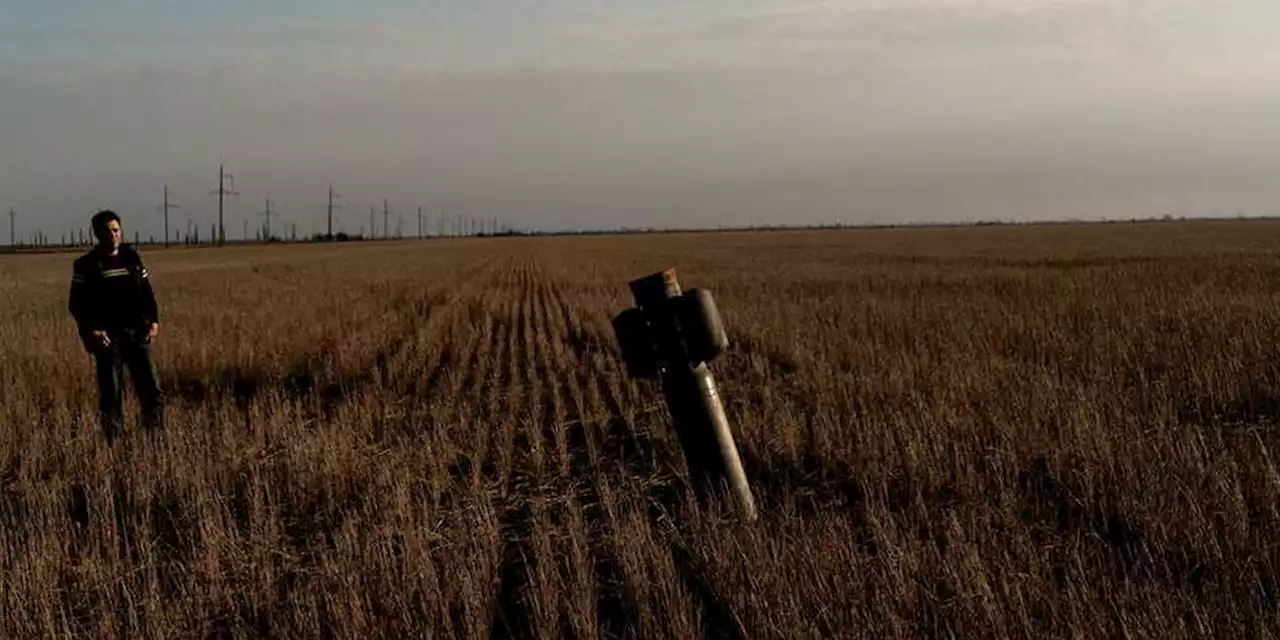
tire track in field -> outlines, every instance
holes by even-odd
[[[595,629],[597,633],[620,632],[629,625],[621,623],[630,616],[622,585],[626,583],[620,553],[607,533],[618,508],[605,495],[617,495],[609,488],[624,486],[629,463],[643,447],[618,448],[612,457],[605,453],[606,444],[621,430],[622,408],[615,398],[602,391],[616,372],[616,363],[588,348],[587,329],[582,320],[592,312],[587,304],[571,305],[567,280],[556,280],[547,289],[555,349],[563,366],[567,367],[566,388],[573,408],[566,423],[561,425],[569,451],[569,531],[562,554],[561,570],[565,580],[572,584],[591,584],[590,592],[567,598],[566,606],[575,625]]]
[[[478,476],[493,485],[500,499],[505,499],[510,472],[512,432],[510,422],[518,396],[519,385],[512,375],[511,362],[516,344],[513,335],[516,329],[515,320],[519,299],[513,296],[515,278],[519,271],[519,263],[507,260],[501,269],[496,270],[492,279],[485,283],[485,290],[473,308],[469,321],[481,329],[473,342],[476,346],[469,372],[462,379],[458,392],[473,408],[472,421],[483,440],[475,442],[473,450],[479,458]]]
[[[540,343],[550,376],[541,383],[554,408],[552,417],[542,425],[547,439],[556,449],[558,465],[549,483],[556,488],[554,501],[547,505],[546,517],[562,534],[546,552],[552,564],[542,569],[544,592],[559,584],[575,585],[572,593],[564,589],[556,590],[557,624],[564,630],[598,628],[601,607],[597,563],[598,540],[593,532],[598,526],[599,491],[595,484],[599,467],[591,463],[594,440],[590,435],[597,426],[588,411],[584,389],[598,375],[572,348],[567,339],[577,319],[568,312],[566,297],[567,282],[540,265],[538,298],[543,331]]]
[[[616,566],[603,549],[605,542],[598,537],[604,513],[600,506],[599,474],[615,475],[624,469],[611,470],[591,453],[594,449],[587,436],[601,405],[591,405],[589,388],[600,389],[598,380],[606,371],[599,359],[582,357],[569,342],[571,333],[582,330],[578,319],[570,314],[564,281],[552,278],[536,256],[522,256],[514,273],[516,288],[512,326],[516,328],[509,366],[513,386],[522,390],[523,402],[511,407],[513,418],[512,459],[503,510],[503,536],[506,543],[496,601],[502,604],[493,619],[494,637],[558,630],[560,636],[584,629],[597,629],[599,618],[617,614],[616,594],[599,592],[599,585],[617,583],[616,577],[598,581],[602,565]]]
[[[480,429],[487,433],[485,449],[477,449],[480,456],[479,476],[494,485],[500,499],[505,499],[506,486],[511,456],[511,430],[509,424],[513,403],[518,397],[518,388],[511,374],[510,362],[515,344],[513,337],[514,323],[518,299],[512,296],[515,265],[507,261],[486,286],[486,295],[480,307],[487,336],[483,346],[484,352],[478,359],[479,365],[468,383],[471,401],[476,406],[476,418]]]
[[[508,472],[501,494],[501,530],[504,543],[500,559],[499,582],[494,589],[496,606],[491,621],[491,638],[525,637],[539,627],[538,607],[533,597],[536,551],[533,545],[535,507],[540,489],[538,480],[543,464],[542,445],[534,416],[539,415],[541,399],[537,391],[537,355],[534,343],[538,334],[533,266],[526,256],[520,256],[511,273],[515,290],[507,294],[517,300],[512,310],[507,369],[514,389],[520,390],[508,407],[507,431],[511,433]]]
[[[628,380],[620,354],[614,346],[610,314],[602,311],[577,289],[572,290],[575,296],[571,298],[569,286],[555,286],[550,291],[558,335],[556,339],[565,360],[572,368],[569,385],[576,411],[572,417],[571,446],[575,460],[574,468],[580,477],[602,469],[602,465],[617,464],[620,471],[642,476],[662,475],[663,469],[655,465],[653,434],[643,423],[652,421],[659,412],[660,400],[656,398],[642,399],[636,383]]]
[[[498,256],[490,256],[426,293],[410,290],[402,292],[398,304],[411,317],[409,325],[396,339],[400,346],[384,364],[389,370],[383,384],[369,387],[367,400],[377,407],[373,435],[375,439],[426,441],[441,454],[440,463],[448,468],[455,477],[469,466],[470,460],[457,454],[473,443],[456,440],[457,433],[476,434],[478,430],[458,430],[450,427],[466,419],[469,408],[455,392],[456,377],[464,372],[470,351],[458,327],[470,326],[467,315],[481,294],[489,290],[485,286],[505,264]]]
[[[661,423],[660,399],[650,384],[643,387],[628,379],[612,341],[611,316],[591,304],[601,297],[585,296],[536,252],[510,256],[489,271],[453,313],[443,348],[453,351],[455,364],[442,389],[459,405],[449,417],[468,432],[461,433],[469,460],[465,483],[485,483],[499,521],[502,543],[495,560],[498,570],[492,594],[491,637],[510,637],[582,635],[581,630],[626,629],[637,604],[628,600],[647,590],[632,573],[615,536],[618,509],[647,511],[656,536],[666,544],[682,580],[706,617],[727,624],[737,619],[728,600],[720,597],[704,568],[695,563],[665,516],[678,509],[683,494],[677,473],[681,456],[669,428]]]
[[[637,509],[648,515],[672,554],[671,561],[709,619],[734,620],[727,601],[718,596],[704,570],[692,562],[677,536],[655,520],[677,509],[683,495],[676,473],[680,453],[669,431],[658,424],[657,398],[646,400],[635,383],[628,381],[614,347],[608,316],[598,312],[535,254],[518,255],[493,281],[496,298],[486,309],[496,317],[483,323],[495,333],[486,367],[498,369],[475,379],[500,380],[510,385],[504,403],[476,394],[475,401],[489,403],[493,429],[511,436],[490,438],[488,458],[507,457],[495,499],[503,540],[490,637],[524,637],[540,635],[582,635],[580,630],[633,629],[634,599],[649,591],[627,567],[633,565],[615,535],[619,513]]]
[[[385,361],[384,368],[404,373],[399,384],[390,385],[398,392],[407,395],[432,391],[430,384],[423,386],[423,380],[433,381],[434,368],[442,359],[434,337],[440,335],[441,329],[453,326],[456,314],[460,311],[460,303],[465,301],[475,282],[481,281],[499,264],[495,258],[489,258],[466,270],[458,277],[437,285],[423,294],[402,293],[394,306],[407,320],[407,325],[395,339],[397,346]]]
[[[328,420],[353,398],[360,396],[373,389],[407,394],[422,379],[414,352],[419,345],[419,336],[437,327],[449,325],[459,297],[458,289],[480,278],[494,266],[494,258],[488,258],[468,267],[454,281],[437,283],[421,292],[400,292],[388,301],[382,316],[393,326],[386,332],[389,338],[369,351],[370,355],[352,369],[344,371],[340,364],[339,342],[347,336],[329,338],[317,348],[301,355],[278,376],[245,370],[235,366],[197,376],[169,373],[164,380],[170,399],[191,403],[231,401],[245,408],[263,393],[277,393],[304,406],[308,414]]]
[[[570,406],[558,420],[558,428],[568,433],[561,438],[568,441],[565,464],[570,465],[570,459],[580,452],[585,452],[592,463],[597,462],[595,455],[597,439],[594,432],[599,415],[594,405],[590,404],[587,390],[595,386],[601,373],[593,368],[573,342],[573,337],[581,330],[576,315],[570,311],[562,282],[547,283],[545,300],[556,361],[568,369],[564,378],[564,387]],[[567,471],[573,467],[566,466]]]
[[[575,635],[575,630],[598,629],[600,620],[622,616],[616,586],[623,578],[615,572],[620,564],[602,534],[602,524],[610,517],[601,503],[601,482],[623,484],[618,475],[628,473],[628,464],[616,466],[597,447],[601,432],[615,433],[623,402],[606,379],[617,375],[617,364],[601,353],[584,351],[581,336],[590,331],[572,310],[565,281],[552,276],[535,255],[520,256],[510,273],[515,289],[502,294],[512,302],[497,313],[509,315],[508,345],[495,365],[506,370],[513,401],[506,406],[509,418],[509,470],[499,505],[504,543],[492,622],[493,637],[525,636],[557,629],[560,635]],[[633,454],[645,446],[621,447]],[[508,325],[499,318],[495,326]]]
[[[515,448],[516,430],[524,396],[523,382],[520,377],[521,337],[523,300],[519,294],[521,263],[512,259],[498,275],[492,287],[498,300],[495,323],[498,328],[495,337],[495,356],[491,362],[492,370],[489,376],[491,384],[486,401],[489,411],[487,422],[490,428],[496,432],[496,439],[490,439],[490,449],[486,454],[487,476],[498,479],[497,493],[500,500],[506,500],[513,480],[513,468],[517,454]]]
[[[448,373],[445,395],[454,401],[451,406],[455,407],[455,419],[461,424],[469,424],[478,405],[475,396],[471,393],[485,350],[488,339],[487,334],[492,331],[492,316],[472,311],[478,306],[479,298],[473,298],[469,306],[468,313],[462,314],[452,328],[452,339],[458,351],[463,356],[459,360],[460,364]]]
[[[536,337],[534,344],[537,355],[537,366],[539,374],[537,382],[538,393],[540,397],[542,437],[547,448],[553,452],[559,474],[566,477],[570,473],[568,444],[565,437],[566,410],[562,390],[566,389],[562,368],[565,364],[562,341],[558,339],[552,305],[552,285],[548,282],[544,272],[539,269],[536,273],[537,279],[535,286],[536,321],[535,325]]]
[[[490,336],[494,331],[494,316],[483,311],[491,289],[482,286],[481,291],[469,300],[465,312],[460,312],[451,330],[450,341],[459,357],[459,365],[447,373],[441,395],[443,400],[441,418],[465,457],[465,468],[461,469],[469,482],[478,483],[483,479],[485,462],[484,454],[488,449],[493,430],[488,427],[484,414],[486,408],[475,392],[476,380],[482,376],[489,347]]]
[[[584,518],[602,525],[614,516],[601,510],[601,496],[613,486],[641,492],[624,500],[640,499],[668,549],[673,564],[706,618],[708,632],[741,638],[745,633],[730,601],[718,593],[707,571],[688,550],[678,529],[672,527],[666,515],[678,509],[684,493],[675,474],[681,456],[668,428],[659,423],[658,398],[643,403],[639,385],[627,380],[620,354],[611,346],[612,330],[609,318],[595,310],[581,290],[573,289],[578,306],[571,304],[568,286],[549,286],[547,301],[555,311],[549,325],[555,329],[556,351],[565,365],[572,367],[568,388],[577,409],[571,447],[574,473],[583,481],[573,483],[575,498],[585,507]],[[622,585],[629,583],[620,554],[626,554],[607,535],[590,534],[588,547],[595,573],[593,582],[597,587],[593,620],[609,627],[631,628],[631,624],[620,623],[630,617]]]
[[[537,341],[539,333],[538,328],[536,289],[536,279],[533,272],[533,265],[531,261],[522,265],[519,285],[521,293],[520,328],[521,336],[520,345],[521,385],[524,390],[525,400],[520,412],[516,414],[518,422],[518,432],[529,452],[530,457],[531,473],[540,475],[545,459],[545,447],[537,426],[542,413],[543,397],[541,391]]]
[[[398,400],[410,403],[418,417],[405,426],[418,431],[429,430],[439,441],[446,465],[455,482],[462,480],[474,483],[495,477],[491,459],[484,454],[493,449],[491,439],[502,432],[493,422],[501,415],[501,408],[484,397],[493,360],[501,357],[502,316],[493,310],[504,303],[501,289],[493,285],[503,282],[513,263],[508,258],[493,258],[473,277],[457,280],[448,300],[448,314],[439,321],[420,327],[416,338],[417,348],[411,353],[404,369],[417,372],[400,392]]]

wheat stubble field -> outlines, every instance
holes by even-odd
[[[0,637],[870,637],[1276,637],[1280,565],[1280,224],[1268,222],[1202,223],[525,239],[146,251],[165,317],[155,354],[170,398],[166,431],[107,447],[97,431],[92,373],[64,307],[71,255],[0,256]],[[714,366],[763,516],[748,526],[692,499],[676,439],[654,386],[625,379],[608,320],[630,302],[626,281],[669,266],[717,295],[734,346]]]

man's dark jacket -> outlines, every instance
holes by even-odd
[[[76,321],[80,335],[87,348],[91,343],[88,338],[92,331],[105,331],[110,336],[122,337],[140,335],[145,336],[147,328],[160,320],[156,301],[147,270],[137,252],[129,245],[122,245],[114,256],[95,248],[74,262],[69,301],[69,309]]]

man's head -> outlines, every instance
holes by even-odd
[[[94,215],[91,221],[93,231],[100,247],[115,250],[123,243],[123,233],[119,216],[111,210],[103,210]]]

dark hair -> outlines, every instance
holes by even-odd
[[[110,210],[102,210],[93,216],[91,220],[92,228],[96,234],[105,231],[107,224],[112,221],[120,222],[120,217],[114,212]]]

